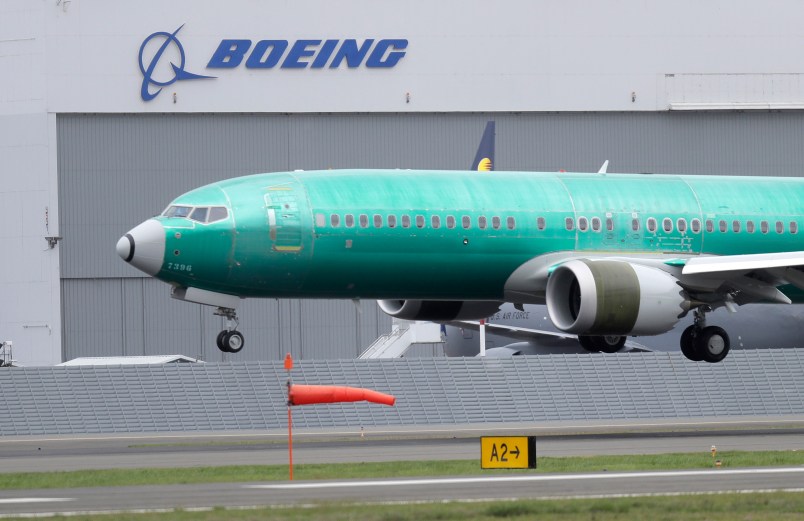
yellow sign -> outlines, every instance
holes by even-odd
[[[496,436],[492,437],[481,437],[481,468],[485,469],[506,468],[536,468],[536,438],[532,436]]]

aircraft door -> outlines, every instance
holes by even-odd
[[[302,226],[299,205],[299,195],[294,183],[290,183],[269,187],[264,196],[272,250],[279,252],[293,253],[298,252],[302,249]]]

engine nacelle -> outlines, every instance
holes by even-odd
[[[574,259],[555,268],[548,281],[546,295],[549,316],[556,327],[569,333],[588,335],[654,335],[663,333],[673,328],[689,307],[689,303],[675,277],[659,269],[630,263],[623,261]]]
[[[497,312],[502,303],[491,301],[439,301],[417,300],[379,300],[378,303],[381,310],[390,316],[406,320],[440,321],[463,320],[476,320],[483,319]]]

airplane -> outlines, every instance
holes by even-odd
[[[706,323],[706,314],[722,306],[731,310],[752,302],[804,303],[804,242],[801,235],[804,178],[588,173],[512,172],[350,169],[257,174],[213,183],[178,196],[161,215],[137,225],[117,242],[117,253],[132,266],[171,285],[173,298],[214,306],[228,323],[217,339],[219,349],[238,353],[245,341],[237,326],[236,308],[241,298],[281,298],[378,299],[384,312],[403,319],[438,321],[481,319],[497,311],[501,304],[546,304],[551,321],[560,331],[575,335],[587,350],[614,349],[629,336],[653,336],[670,330],[690,312],[695,320],[681,335],[680,348],[688,359],[713,363],[724,360],[731,346],[726,330]]]

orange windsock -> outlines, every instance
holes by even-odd
[[[394,396],[368,389],[360,388],[337,386],[309,385],[300,385],[292,384],[289,390],[289,401],[290,405],[302,405],[324,403],[351,402],[364,400],[375,403],[393,406],[395,402]]]

